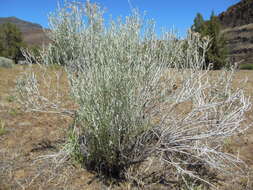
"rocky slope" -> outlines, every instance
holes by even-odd
[[[49,42],[49,40],[45,32],[47,30],[42,28],[42,26],[38,24],[29,22],[19,19],[15,17],[6,17],[4,18],[0,18],[0,25],[7,22],[15,24],[19,28],[22,33],[24,41],[29,45],[37,45],[41,46],[43,44],[48,44]]]
[[[233,61],[242,61],[242,63],[253,63],[253,0],[243,0],[238,3],[230,7],[224,12],[219,15],[219,19],[221,23],[223,28],[223,32],[225,35],[230,52],[230,55]]]
[[[232,59],[236,61],[240,61],[243,63],[253,63],[253,23],[251,24],[249,24],[237,27],[232,28],[228,28],[223,31],[227,40],[227,43],[230,51],[230,55]]]

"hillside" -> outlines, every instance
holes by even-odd
[[[219,18],[222,25],[226,28],[236,27],[253,23],[253,0],[241,0],[240,2],[228,8],[227,11],[224,12],[219,15]]]
[[[15,17],[7,17],[3,18],[0,18],[0,25],[7,22],[15,24],[21,31],[23,36],[24,42],[25,42],[29,45],[37,45],[41,46],[43,44],[48,44],[49,42],[49,40],[45,32],[47,30],[42,28],[42,26],[38,24],[29,22],[19,19]]]
[[[244,61],[241,63],[253,63],[253,23],[245,25],[244,25],[232,28],[228,28],[224,30],[223,31],[226,37],[228,46],[230,50],[230,56],[236,61]]]
[[[253,63],[253,0],[243,0],[238,3],[230,7],[224,12],[219,15],[219,19],[222,25],[223,29],[223,33],[224,33],[227,40],[227,43],[230,50],[230,55],[234,61],[244,61],[241,63]]]

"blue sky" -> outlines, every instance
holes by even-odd
[[[147,18],[152,18],[156,21],[156,25],[158,33],[161,28],[171,29],[172,28],[178,30],[179,34],[184,35],[186,31],[192,24],[195,16],[198,11],[203,15],[206,20],[208,18],[213,10],[217,14],[218,14],[225,10],[230,6],[240,1],[239,0],[91,0],[91,2],[97,2],[101,5],[107,9],[107,15],[111,14],[113,17],[129,15],[130,9],[129,1],[132,7],[137,8],[142,12],[145,11],[147,12]],[[57,2],[63,2],[63,0],[0,0],[0,17],[4,17],[15,16],[21,19],[33,22],[40,24],[44,27],[48,27],[47,22],[48,22],[47,17],[48,13],[54,11],[57,5]]]

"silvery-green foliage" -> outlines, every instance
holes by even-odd
[[[74,145],[68,144],[62,153],[72,154],[76,149],[78,141],[78,153],[88,167],[117,177],[124,176],[128,167],[155,159],[164,169],[171,165],[179,175],[187,174],[193,177],[204,180],[191,168],[201,165],[222,172],[228,172],[229,168],[237,166],[242,163],[237,157],[222,152],[222,145],[225,139],[246,129],[248,127],[241,124],[244,119],[244,113],[250,108],[250,103],[242,90],[231,88],[234,68],[214,73],[210,71],[211,63],[204,71],[205,61],[205,53],[208,47],[209,39],[200,39],[198,35],[189,31],[186,39],[179,39],[173,32],[165,33],[160,37],[156,35],[154,21],[145,21],[137,11],[124,19],[120,18],[113,20],[106,24],[103,21],[103,12],[98,5],[87,2],[84,7],[78,3],[67,3],[65,7],[50,16],[51,35],[52,43],[43,53],[41,66],[46,67],[51,64],[64,65],[68,78],[72,98],[78,107],[74,115],[75,122],[73,128],[76,138]],[[25,81],[29,82],[32,78],[23,81],[26,88],[22,88],[22,96],[26,93],[31,97],[32,91]],[[47,111],[48,107],[43,106],[43,101],[33,102],[36,106],[36,110]],[[66,110],[54,103],[49,109],[57,109]],[[35,82],[32,88],[38,90]]]
[[[10,59],[4,57],[0,57],[0,67],[7,68],[12,68],[14,64],[14,62]]]

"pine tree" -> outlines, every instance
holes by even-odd
[[[191,29],[195,32],[201,33],[203,31],[205,22],[202,15],[199,13],[198,12],[194,20],[194,24],[192,25]]]
[[[3,43],[1,39],[0,40],[0,57],[2,55],[4,50],[3,45]],[[1,32],[0,35],[1,37]]]
[[[200,13],[199,12],[194,20],[194,23],[192,27],[193,32],[197,32],[202,36],[200,37],[209,36],[212,40],[206,55],[206,62],[207,64],[212,63],[213,65],[213,69],[220,69],[226,65],[227,59],[227,53],[226,42],[224,36],[221,32],[221,27],[217,15],[216,17],[213,11],[210,17],[210,20],[205,21]]]
[[[210,36],[212,40],[209,49],[207,53],[207,62],[212,63],[213,63],[213,68],[216,69],[220,69],[226,65],[227,53],[226,43],[224,35],[221,32],[221,27],[219,21],[217,17],[214,13],[212,13],[210,19],[206,24],[207,25],[206,30],[206,35]]]
[[[24,46],[23,39],[22,41],[22,36],[20,31],[15,24],[9,23],[5,23],[1,25],[0,26],[0,56],[3,56],[12,59],[17,63],[18,59],[23,56],[22,55],[20,48]]]

